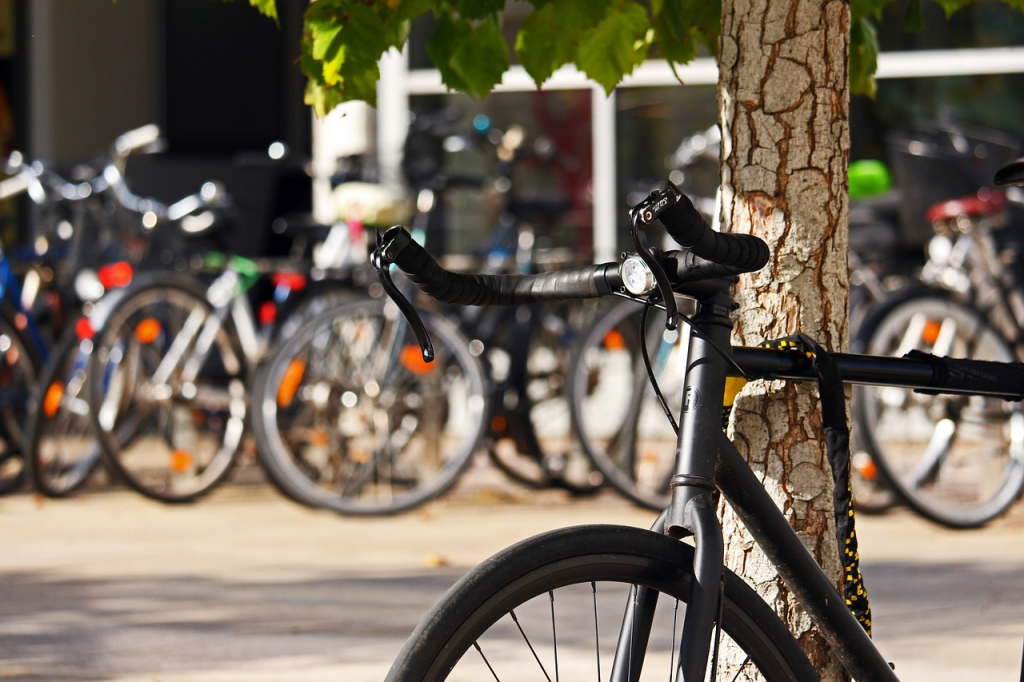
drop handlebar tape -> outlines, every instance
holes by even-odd
[[[754,235],[720,233],[711,229],[686,195],[675,189],[677,197],[675,202],[660,212],[657,216],[670,236],[680,245],[693,251],[694,254],[714,263],[738,268],[740,272],[755,272],[766,265],[770,256],[768,248],[764,241]]]
[[[385,256],[399,267],[423,292],[440,301],[453,304],[482,306],[522,304],[545,300],[557,300],[573,298],[595,298],[607,295],[620,285],[617,264],[612,263],[582,267],[532,275],[490,275],[454,273],[443,269],[424,248],[414,241],[404,228],[397,226],[391,228],[384,234]]]

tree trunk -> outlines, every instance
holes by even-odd
[[[722,231],[752,233],[766,240],[773,254],[765,270],[743,279],[736,295],[741,307],[733,341],[749,346],[799,332],[806,333],[831,351],[847,347],[848,253],[847,161],[849,148],[847,59],[849,40],[849,3],[836,0],[727,0],[723,4],[719,91],[720,118],[723,130],[722,162]],[[734,406],[732,429],[737,444],[815,557],[839,587],[841,571],[834,530],[831,474],[819,436],[821,419],[814,386],[753,381],[744,391]],[[797,635],[824,680],[844,680],[844,672],[772,568],[734,517],[726,510],[726,559],[731,568],[749,579]]]

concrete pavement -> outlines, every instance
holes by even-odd
[[[378,682],[409,632],[438,596],[469,567],[508,544],[540,531],[577,523],[612,522],[647,527],[653,516],[610,494],[575,501],[557,492],[527,493],[495,478],[484,468],[473,471],[459,491],[419,511],[393,518],[350,519],[299,507],[263,484],[229,485],[192,506],[166,507],[125,491],[88,492],[75,499],[51,501],[24,494],[0,499],[0,680],[314,681]],[[902,512],[858,519],[864,572],[874,608],[875,638],[905,680],[1019,680],[1024,629],[1024,513],[1019,507],[1008,517],[981,531],[951,533]]]

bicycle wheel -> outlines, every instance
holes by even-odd
[[[468,573],[437,603],[408,640],[387,677],[388,682],[430,680],[465,680],[608,679],[625,607],[628,615],[636,585],[657,590],[657,608],[649,642],[633,656],[644,656],[638,681],[674,679],[685,604],[693,577],[693,548],[652,531],[616,526],[584,526],[547,532],[504,550]],[[753,679],[759,671],[766,680],[817,680],[817,675],[789,631],[765,603],[738,577],[728,571],[724,582],[723,635],[733,640],[745,654],[745,659],[722,661],[729,671],[715,679]]]
[[[424,363],[413,333],[395,307],[382,301],[368,300],[341,306],[310,321],[261,365],[253,390],[253,425],[259,456],[270,479],[286,495],[302,503],[346,514],[391,514],[411,509],[447,491],[469,464],[482,432],[486,405],[483,374],[479,361],[471,354],[468,342],[449,321],[426,312],[420,313],[437,355],[431,364]]]
[[[928,395],[899,388],[862,386],[855,389],[853,408],[854,422],[863,444],[894,491],[914,510],[937,523],[959,528],[978,527],[1003,513],[1017,499],[1024,484],[1024,414],[1018,404],[975,396]],[[1014,361],[1012,349],[979,313],[938,292],[920,292],[902,295],[879,307],[862,325],[854,342],[855,352],[901,356],[914,349],[937,355],[1003,362]]]
[[[40,381],[41,395],[32,414],[27,450],[29,466],[35,488],[48,497],[62,497],[73,493],[84,484],[101,460],[100,446],[94,434],[90,417],[86,384],[88,360],[93,348],[93,342],[88,339],[79,339],[73,324],[43,370]]]
[[[88,370],[92,380],[88,382],[90,411],[104,456],[117,475],[138,492],[164,502],[187,502],[210,491],[227,476],[236,458],[245,430],[246,402],[244,377],[245,360],[230,321],[213,310],[199,286],[159,280],[145,283],[127,292],[113,307],[96,339]]]
[[[25,328],[25,321],[4,305],[0,310],[0,494],[7,494],[19,489],[25,481],[27,466],[25,456],[27,445],[26,425],[30,414],[33,393],[36,388],[41,363],[35,346],[24,337],[20,330]]]
[[[503,404],[490,424],[495,439],[489,450],[493,463],[514,481],[532,489],[558,487],[578,496],[596,492],[603,484],[604,477],[595,467],[580,443],[571,424],[567,379],[575,347],[582,329],[591,324],[599,305],[548,303],[521,307],[515,310],[516,321],[511,330],[505,330],[491,340],[486,355],[490,362],[492,377],[498,384],[497,392]]]
[[[663,509],[669,501],[669,483],[674,467],[676,436],[650,386],[640,351],[641,334],[640,327],[641,307],[635,303],[626,301],[611,308],[582,337],[570,377],[569,400],[574,428],[585,451],[610,484],[636,503],[652,509]],[[686,357],[685,334],[665,331],[663,319],[653,312],[648,318],[644,335],[650,357],[664,395],[675,413],[679,412]]]

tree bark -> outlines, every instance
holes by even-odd
[[[801,331],[831,350],[844,350],[848,344],[848,200],[847,196],[849,3],[839,0],[727,0],[723,3],[719,90],[720,119],[723,130],[722,163],[722,231],[752,233],[766,240],[773,254],[769,265],[759,273],[744,277],[736,292],[741,311],[734,333],[734,342],[752,346]],[[734,406],[731,429],[736,442],[814,556],[839,587],[841,575],[832,508],[832,479],[820,434],[821,415],[813,385],[787,385],[780,382],[754,382],[747,386]],[[735,518],[725,509],[726,557],[731,568],[749,579],[797,635],[824,680],[843,680],[846,675],[777,575]]]

